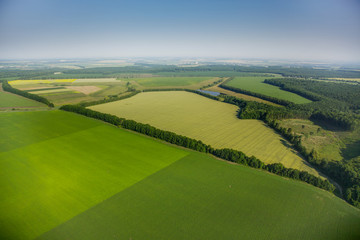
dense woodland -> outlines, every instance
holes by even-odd
[[[132,120],[127,120],[110,114],[102,113],[76,105],[65,105],[60,108],[62,110],[73,112],[104,121],[108,123],[141,133],[152,137],[160,139],[173,144],[195,150],[201,152],[209,153],[228,161],[234,162],[255,168],[263,169],[278,175],[306,182],[317,187],[333,192],[336,188],[327,180],[323,180],[320,178],[310,174],[307,172],[289,168],[285,168],[282,164],[278,163],[274,164],[265,164],[254,156],[249,157],[239,151],[231,149],[215,149],[210,146],[205,144],[198,140],[193,139],[167,131],[161,130],[147,124],[143,124]]]
[[[327,101],[327,104],[330,104],[333,99],[346,103],[350,109],[356,110],[360,109],[360,85],[355,85],[340,83],[334,83],[319,81],[298,79],[292,78],[280,78],[278,79],[267,79],[264,81],[265,83],[277,86],[284,90],[296,93],[307,98],[311,100],[318,101]],[[335,109],[337,108],[337,105],[328,105],[328,108]]]
[[[266,67],[227,65],[211,65],[191,67],[180,67],[173,65],[140,64],[138,64],[133,66],[119,67],[105,67],[93,68],[71,69],[54,68],[41,70],[10,70],[4,69],[0,70],[0,80],[31,79],[79,78],[92,78],[115,77],[123,77],[123,75],[131,73],[135,74],[148,73],[156,75],[162,73],[184,74],[188,73],[189,76],[195,73],[207,73],[208,76],[226,77],[237,76],[238,74],[249,73],[266,73],[279,74],[288,77],[315,78],[360,78],[360,71],[344,70],[316,69],[309,67],[292,67],[272,66]],[[54,72],[61,72],[62,74],[54,75]]]

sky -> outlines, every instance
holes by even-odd
[[[282,59],[315,60],[342,62],[360,62],[360,0],[208,0],[116,0],[0,0],[0,59],[55,58],[94,58],[151,57],[197,57]]]

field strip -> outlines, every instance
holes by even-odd
[[[121,80],[117,80],[116,78],[87,78],[85,79],[77,79],[73,82],[76,83],[93,83],[110,82],[119,82],[120,84]]]
[[[1,219],[7,221],[0,221],[0,231],[25,239],[33,238],[47,231],[139,181],[145,177],[152,174],[190,153],[188,152],[108,125],[102,124],[99,126],[50,139],[6,152],[0,154],[2,172],[1,176],[3,184],[0,202]]]
[[[57,83],[66,82],[70,83],[75,81],[77,79],[48,79],[46,80],[15,80],[9,81],[9,84],[12,85],[25,85],[32,84],[49,83]]]
[[[30,93],[35,94],[46,94],[53,93],[68,92],[74,91],[74,90],[66,88],[62,89],[57,89],[45,90],[33,91]]]

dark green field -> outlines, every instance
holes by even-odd
[[[225,84],[226,85],[253,92],[280,99],[281,99],[293,102],[297,104],[303,104],[310,103],[313,102],[309,100],[294,93],[283,90],[282,91],[279,87],[273,86],[262,82],[266,79],[271,79],[271,77],[236,77],[232,80]]]
[[[124,239],[360,239],[360,211],[352,207],[330,193],[303,183],[283,178],[261,171],[215,159],[207,155],[185,150],[78,115],[59,111],[0,113],[0,165],[1,169],[0,222],[0,239]]]
[[[350,206],[330,193],[318,189],[303,183],[285,179],[268,173],[220,161],[202,154],[193,153],[178,161],[143,180],[45,234],[38,239],[219,239],[330,239],[360,239],[360,211]]]
[[[0,239],[32,239],[81,213],[177,160],[188,154],[188,152],[114,127],[95,120],[86,118],[82,116],[60,111],[46,111],[38,112],[0,113],[0,166],[1,170],[0,179]]]

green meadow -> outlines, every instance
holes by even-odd
[[[14,94],[6,92],[0,90],[0,109],[14,108],[18,108],[37,107],[46,107],[45,105],[36,101],[31,100]]]
[[[299,104],[311,103],[312,101],[302,97],[294,93],[282,90],[279,87],[273,86],[262,82],[266,79],[270,79],[273,77],[235,77],[234,79],[226,83],[226,85],[253,92],[265,95],[276,98],[285,100]]]
[[[59,111],[39,111],[35,112],[0,112],[0,191],[0,239],[7,239],[272,239],[358,239],[360,235],[360,211],[330,193],[301,182],[284,178],[262,171],[216,159],[208,155],[183,149],[76,114]]]
[[[114,127],[95,120],[86,118],[82,116],[60,111],[46,111],[42,112],[28,112],[0,113],[0,165],[1,171],[0,180],[0,229],[1,239],[33,239],[90,208],[139,181],[187,155],[186,151]]]
[[[360,211],[347,204],[330,193],[305,184],[239,165],[230,164],[199,153],[192,153],[88,210],[43,235],[39,239],[74,239],[154,239],[158,240],[177,239],[250,239],[263,239],[276,240],[280,239],[353,240],[360,238]]]

